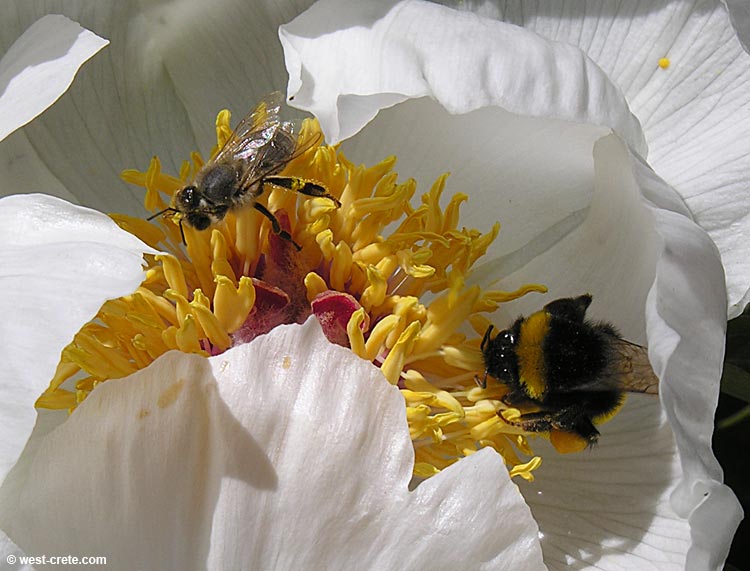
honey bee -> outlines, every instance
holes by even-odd
[[[323,197],[332,200],[338,208],[341,203],[322,186],[314,182],[296,177],[278,175],[288,163],[316,144],[320,140],[320,135],[299,146],[297,140],[294,123],[280,120],[279,113],[283,96],[278,92],[274,92],[264,98],[238,125],[223,147],[212,160],[206,163],[196,175],[194,181],[176,192],[171,206],[151,216],[149,220],[168,211],[178,214],[181,232],[183,221],[197,230],[204,230],[222,220],[229,211],[251,206],[270,221],[273,232],[300,249],[289,233],[281,228],[279,221],[258,199],[264,192],[268,184],[314,197]]]
[[[484,379],[475,378],[479,386],[485,388],[488,375],[507,385],[510,390],[503,398],[505,405],[533,409],[510,421],[506,421],[529,432],[549,432],[556,430],[574,434],[589,446],[597,442],[599,433],[595,425],[612,417],[625,401],[625,391],[658,394],[658,380],[649,363],[646,349],[622,339],[613,325],[605,322],[593,322],[586,319],[585,314],[592,300],[591,294],[572,298],[559,299],[546,304],[542,310],[516,320],[510,328],[492,337],[493,326],[488,327],[480,346],[485,366]]]

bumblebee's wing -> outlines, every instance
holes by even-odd
[[[646,348],[618,338],[612,344],[616,359],[614,366],[614,373],[617,377],[623,390],[651,394],[658,394],[658,385],[659,381],[650,364]]]
[[[237,159],[251,163],[259,148],[268,144],[274,137],[282,124],[279,118],[279,114],[283,97],[280,92],[273,92],[262,99],[251,113],[243,118],[237,126],[231,136],[213,160],[215,162],[233,161]]]

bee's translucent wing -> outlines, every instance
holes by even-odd
[[[256,151],[247,163],[247,169],[239,187],[244,189],[251,187],[258,181],[268,176],[279,173],[290,162],[320,142],[323,136],[319,132],[309,138],[302,144],[298,144],[294,122],[283,122],[278,127],[268,143]]]
[[[282,124],[279,118],[279,114],[283,98],[281,92],[273,92],[262,99],[258,104],[255,109],[242,119],[224,146],[213,160],[213,162],[221,162],[239,159],[251,163],[258,150],[268,144],[275,136]]]
[[[658,388],[659,380],[652,368],[648,358],[648,353],[646,348],[618,338],[613,343],[617,361],[614,368],[622,389],[627,391],[654,394],[658,394]]]

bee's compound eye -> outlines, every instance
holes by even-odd
[[[190,185],[180,190],[177,195],[177,199],[184,207],[191,208],[195,208],[199,201],[199,197],[195,186]]]

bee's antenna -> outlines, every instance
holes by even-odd
[[[491,334],[494,328],[493,324],[489,325],[484,335],[480,346],[480,350],[483,351],[485,350],[487,346],[491,339]]]
[[[172,207],[168,207],[150,216],[145,220],[150,221],[159,216],[162,215],[167,212],[178,212],[178,210]]]
[[[488,371],[485,369],[484,377],[481,380],[478,375],[474,375],[474,378],[475,382],[479,388],[484,389],[488,388],[487,387],[487,380],[486,382]]]
[[[150,221],[159,216],[167,212],[172,212],[177,213],[181,212],[179,210],[173,207],[168,207],[148,217],[146,220]],[[181,235],[182,243],[187,246],[183,225],[183,219],[184,218],[180,217],[179,222],[179,226]]]
[[[183,227],[183,219],[184,218],[180,217],[179,222],[179,226],[183,245],[187,246],[185,235]]]

